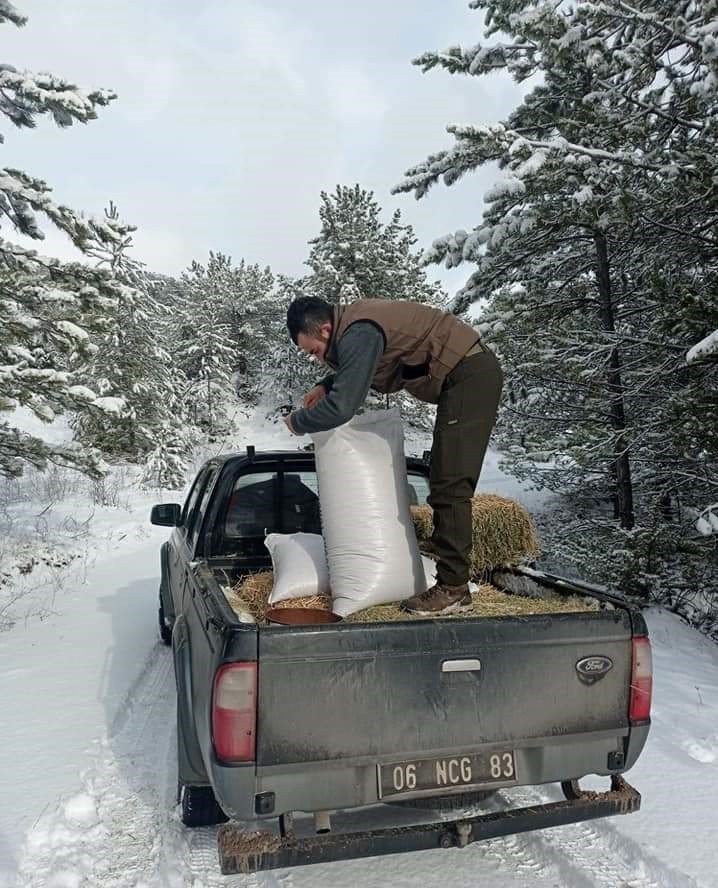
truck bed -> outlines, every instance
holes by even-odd
[[[471,584],[473,612],[469,614],[440,616],[435,619],[455,619],[462,616],[485,617],[516,616],[546,613],[589,612],[600,610],[602,604],[596,597],[584,594],[562,593],[554,589],[542,589],[536,586],[530,591],[526,589],[514,592],[491,583]],[[242,576],[231,585],[227,584],[227,571],[215,571],[215,576],[230,606],[239,617],[246,620],[250,616],[260,625],[266,625],[265,615],[268,608],[268,599],[272,589],[273,576],[271,571],[263,571],[246,576]],[[417,620],[422,617],[404,611],[396,604],[376,605],[362,610],[344,618],[344,622],[393,622]],[[326,596],[312,596],[303,598],[288,599],[279,603],[278,607],[331,609],[331,599]],[[613,607],[604,603],[603,607]]]

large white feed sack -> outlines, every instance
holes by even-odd
[[[345,616],[367,607],[402,600],[426,589],[426,578],[409,507],[403,432],[399,411],[395,409],[364,414],[337,428],[312,435],[315,447],[322,527],[335,613]]]
[[[273,586],[269,599],[269,604],[274,604],[288,599],[318,595],[329,595],[329,577],[322,535],[298,532],[291,534],[271,533],[265,539],[265,544],[272,558],[273,572]]]

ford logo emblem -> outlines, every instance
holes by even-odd
[[[591,685],[603,678],[613,668],[613,661],[609,657],[602,655],[595,655],[582,658],[576,663],[575,668],[579,678],[584,684]]]

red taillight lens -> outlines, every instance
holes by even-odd
[[[213,742],[216,753],[219,759],[230,762],[247,762],[255,759],[256,734],[257,662],[227,664],[219,668],[215,676],[213,692],[212,719]]]
[[[629,719],[631,723],[648,721],[650,717],[652,690],[652,660],[650,642],[647,636],[634,637],[632,644],[632,667],[629,712]]]

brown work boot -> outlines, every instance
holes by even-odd
[[[401,602],[400,608],[414,614],[426,616],[437,616],[472,611],[472,600],[468,585],[451,586],[445,584],[437,583],[428,589]]]

